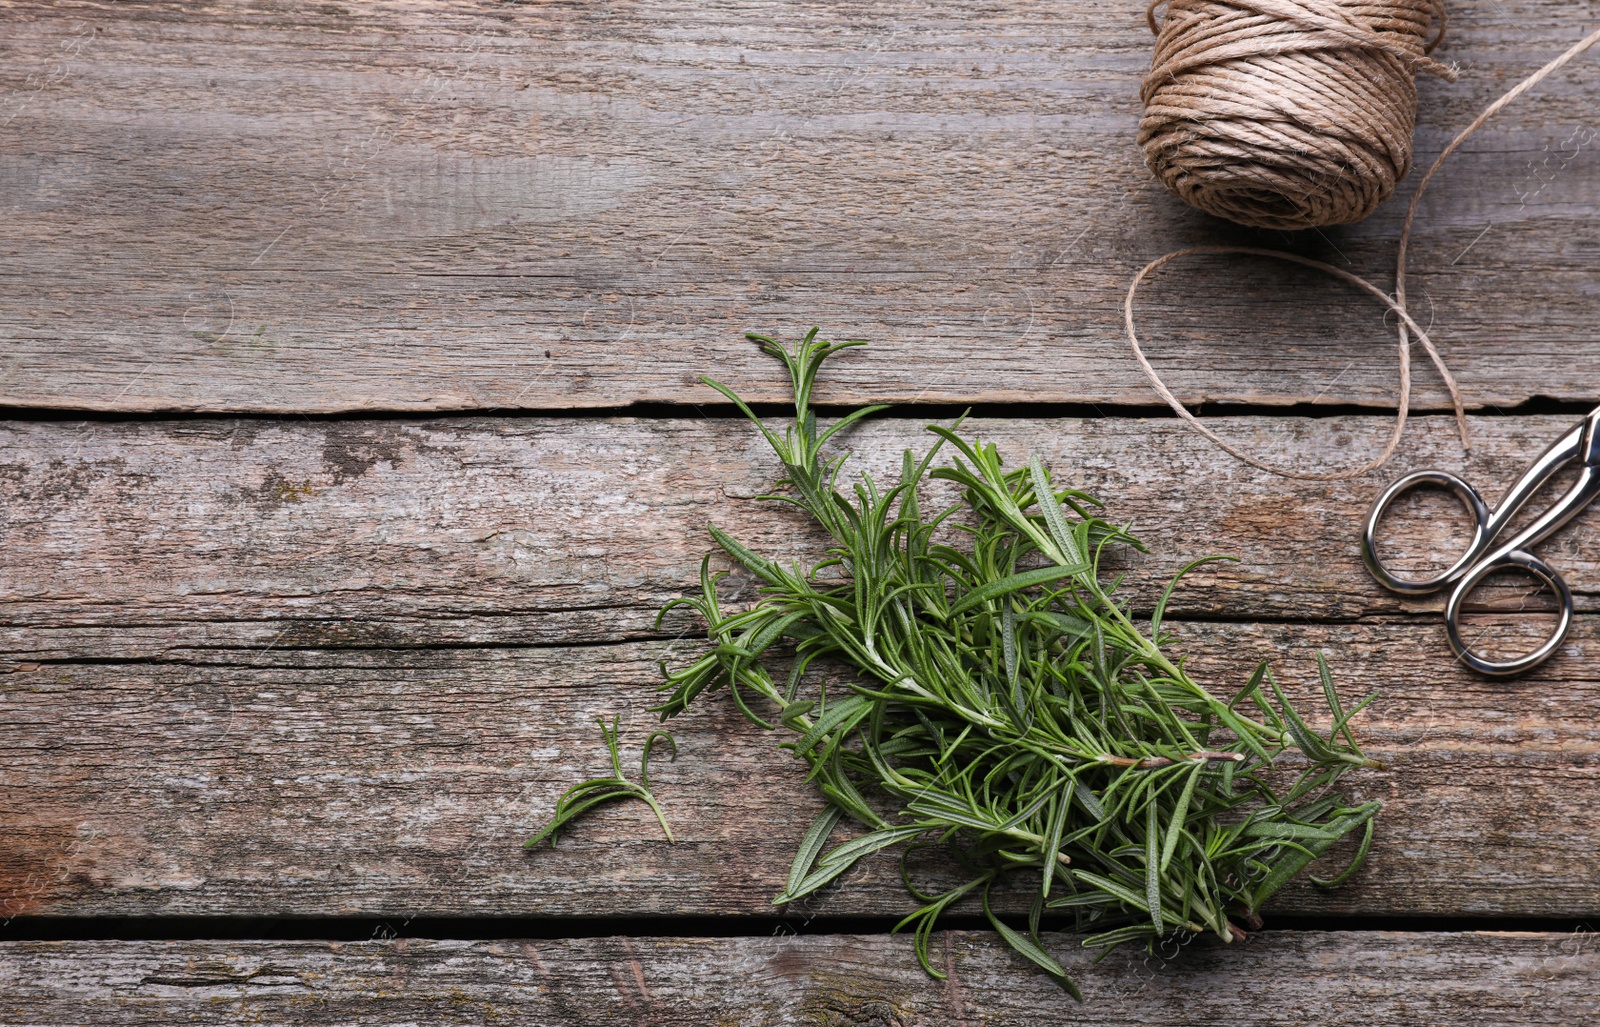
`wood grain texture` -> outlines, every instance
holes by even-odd
[[[1193,944],[1163,961],[1119,952],[1094,965],[1064,937],[1051,945],[1072,970],[1088,1000],[1081,1006],[1000,947],[990,934],[948,932],[934,935],[933,952],[950,977],[941,983],[922,974],[904,937],[830,936],[476,942],[405,940],[351,944],[308,942],[0,942],[0,1017],[17,1026],[92,1022],[106,1027],[149,1023],[330,1025],[356,1023],[432,1025],[471,1023],[718,1025],[818,1024],[833,1027],[893,1027],[992,1024],[1107,1024],[1174,1027],[1219,1023],[1249,1027],[1391,1027],[1468,1022],[1520,1027],[1566,1027],[1590,1021],[1600,983],[1600,955],[1591,935],[1483,933],[1265,933],[1242,945]]]
[[[684,661],[700,647],[687,640],[565,647],[382,650],[210,649],[126,662],[100,659],[22,664],[0,680],[8,737],[0,761],[0,915],[410,916],[669,917],[684,915],[771,915],[799,838],[821,805],[798,762],[773,748],[783,738],[743,723],[724,694],[672,722],[682,756],[651,771],[679,842],[669,846],[642,805],[596,811],[555,849],[521,850],[565,788],[608,769],[594,718],[622,714],[627,764],[636,765],[662,660]],[[1391,769],[1350,774],[1347,794],[1386,802],[1368,867],[1346,888],[1326,894],[1304,884],[1283,892],[1275,909],[1298,914],[1600,916],[1600,670],[1583,655],[1600,649],[1600,624],[1582,618],[1569,653],[1518,683],[1482,680],[1442,659],[1443,630],[1435,620],[1347,625],[1184,623],[1176,626],[1196,679],[1231,692],[1261,658],[1271,658],[1292,696],[1315,714],[1316,651],[1325,652],[1346,695],[1383,694],[1357,727],[1365,747]],[[910,911],[893,859],[856,868],[835,891],[790,907],[794,916],[890,914]]]
[[[526,857],[518,848],[565,788],[602,768],[594,716],[622,711],[637,746],[661,660],[695,652],[697,627],[687,618],[652,629],[654,607],[692,582],[711,517],[752,543],[798,556],[793,516],[750,499],[770,484],[772,465],[741,421],[541,419],[294,423],[267,421],[10,423],[0,435],[5,717],[13,732],[0,757],[0,896],[9,914],[578,915],[756,914],[766,912],[816,800],[768,739],[715,703],[679,724],[686,760],[658,773],[683,845],[667,847],[633,809],[601,812],[562,849]],[[1596,872],[1600,700],[1593,660],[1600,624],[1583,615],[1559,659],[1519,683],[1486,682],[1450,666],[1437,609],[1397,606],[1367,580],[1351,549],[1366,491],[1298,486],[1240,467],[1169,420],[974,424],[1017,461],[1035,444],[1073,482],[1114,497],[1113,517],[1136,520],[1157,553],[1126,568],[1146,600],[1179,563],[1216,548],[1241,551],[1246,562],[1206,572],[1179,594],[1183,623],[1202,678],[1224,688],[1267,657],[1304,693],[1317,649],[1327,649],[1345,689],[1385,692],[1366,733],[1395,770],[1355,781],[1360,793],[1390,802],[1371,868],[1352,889],[1327,897],[1304,888],[1285,897],[1286,910],[1373,913],[1584,915],[1600,909]],[[1471,476],[1503,482],[1564,418],[1481,419]],[[1230,430],[1310,440],[1324,454],[1376,435],[1377,419],[1229,423]],[[816,908],[838,914],[905,909],[893,868],[880,863]],[[882,421],[851,437],[862,466],[882,471],[920,434],[916,423]],[[1596,572],[1584,520],[1546,550],[1592,601]],[[1407,457],[1461,467],[1445,419],[1422,423]],[[1442,545],[1438,525],[1417,518],[1399,536],[1418,552]],[[1503,612],[1505,627],[1529,631],[1535,618]],[[1499,602],[1510,612],[1527,598],[1507,590]]]
[[[179,657],[217,647],[313,648],[571,644],[659,637],[651,625],[658,606],[695,585],[712,521],[765,552],[815,563],[825,542],[795,510],[754,500],[776,479],[776,459],[742,419],[498,419],[334,421],[9,422],[0,434],[0,648],[10,660]],[[1148,609],[1172,573],[1200,555],[1235,554],[1240,562],[1208,565],[1186,580],[1172,608],[1184,617],[1345,621],[1410,613],[1436,625],[1442,599],[1401,600],[1375,585],[1359,562],[1358,525],[1388,475],[1431,465],[1459,470],[1493,498],[1570,418],[1477,418],[1473,453],[1464,457],[1447,418],[1420,418],[1402,455],[1381,474],[1333,487],[1276,478],[1240,464],[1173,420],[1115,419],[969,422],[970,431],[996,443],[1014,467],[1038,451],[1064,480],[1104,498],[1110,518],[1133,525],[1152,552],[1112,555],[1139,607]],[[1307,462],[1353,461],[1377,445],[1385,430],[1378,418],[1217,420],[1218,429],[1260,451],[1302,450]],[[1393,520],[1386,553],[1413,569],[1444,565],[1465,536],[1464,515],[1441,493]],[[1600,553],[1592,543],[1600,517],[1591,511],[1541,548],[1548,561],[1566,574],[1585,612],[1600,606]],[[932,438],[918,421],[882,420],[850,434],[851,467],[894,481],[902,448],[924,449]],[[1528,603],[1524,582],[1514,581],[1479,598],[1508,613]]]
[[[1117,306],[1131,271],[1172,246],[1227,242],[1290,246],[1388,282],[1400,211],[1300,240],[1245,232],[1191,213],[1151,184],[1130,138],[1150,42],[1136,11],[1119,4],[642,0],[636,3],[0,3],[0,406],[122,412],[540,411],[715,400],[697,377],[710,371],[757,399],[782,400],[782,383],[741,333],[825,330],[877,342],[829,366],[823,401],[1152,403],[1120,337]],[[791,513],[754,503],[774,465],[745,424],[724,418],[502,418],[6,421],[0,433],[0,917],[532,917],[672,935],[677,917],[765,917],[819,799],[773,742],[715,697],[673,725],[684,757],[652,773],[681,844],[667,846],[640,807],[599,810],[553,850],[521,850],[564,789],[605,769],[594,717],[620,711],[630,763],[647,730],[658,665],[698,651],[693,622],[652,616],[693,581],[711,520],[762,549],[801,559],[818,544]],[[1270,656],[1298,699],[1315,694],[1313,654],[1326,651],[1347,694],[1383,691],[1359,730],[1388,769],[1350,777],[1352,795],[1386,802],[1370,864],[1345,890],[1287,889],[1269,915],[1600,917],[1600,571],[1589,514],[1543,549],[1574,585],[1582,616],[1558,660],[1521,682],[1485,682],[1448,662],[1437,600],[1400,602],[1371,583],[1355,556],[1356,524],[1383,480],[1418,466],[1447,466],[1496,492],[1568,419],[1483,417],[1469,458],[1437,417],[1419,419],[1397,464],[1348,487],[1285,482],[1239,466],[1169,420],[986,420],[972,426],[1017,461],[1036,448],[1072,483],[1103,495],[1154,549],[1116,560],[1140,609],[1188,558],[1232,550],[1241,562],[1204,568],[1178,596],[1173,624],[1199,678],[1223,689]],[[660,938],[487,941],[0,942],[0,1022],[976,1024],[980,1023],[1573,1024],[1592,1016],[1600,966],[1585,934],[1265,933],[1233,948],[1198,942],[1164,963],[1124,953],[1093,966],[1069,937],[1052,940],[1095,1004],[1076,1008],[987,934],[942,933],[934,949],[953,980],[929,982],[902,937]],[[1600,270],[1594,72],[1579,64],[1494,122],[1438,181],[1415,244],[1413,295],[1480,410],[1542,397],[1592,401],[1600,354],[1589,342]],[[1329,282],[1262,263],[1195,262],[1161,276],[1140,305],[1155,362],[1190,402],[1387,404],[1393,346],[1376,311]],[[1452,11],[1460,84],[1423,83],[1423,159],[1493,96],[1577,36],[1569,4],[1516,0]],[[1319,465],[1360,460],[1384,433],[1378,417],[1217,419],[1230,438]],[[799,918],[896,915],[910,909],[892,860],[877,859],[788,913]],[[1394,529],[1391,549],[1407,562],[1444,557],[1446,504],[1424,499]],[[920,425],[889,419],[855,434],[859,465],[888,478]],[[1524,589],[1486,589],[1481,627],[1525,638],[1540,625]],[[1424,370],[1417,405],[1439,410],[1443,392]]]
[[[1172,247],[1223,242],[1288,245],[1389,282],[1400,211],[1395,203],[1364,224],[1293,239],[1235,229],[1186,209],[1152,182],[1132,141],[1151,40],[1137,8],[1098,0],[1034,3],[649,0],[626,5],[403,2],[344,4],[9,3],[0,40],[0,341],[0,404],[106,410],[312,411],[545,409],[713,401],[696,376],[710,369],[765,399],[780,393],[742,332],[798,333],[811,324],[880,345],[827,382],[825,400],[1155,402],[1119,336],[1118,304],[1132,270]],[[1425,205],[1411,265],[1419,319],[1431,325],[1475,407],[1505,407],[1538,395],[1591,400],[1600,359],[1591,339],[1600,259],[1594,111],[1600,79],[1586,57],[1491,123],[1439,179]],[[1391,403],[1393,348],[1377,308],[1330,281],[1261,263],[1210,261],[1172,270],[1146,292],[1141,314],[1157,364],[1188,401]],[[1464,65],[1460,83],[1425,82],[1417,152],[1427,158],[1487,102],[1581,34],[1568,4],[1553,0],[1454,5],[1445,56]],[[1443,395],[1431,372],[1419,375],[1419,404],[1439,408]]]

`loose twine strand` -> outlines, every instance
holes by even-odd
[[[1440,167],[1485,122],[1524,93],[1600,41],[1600,29],[1595,30],[1494,101],[1447,145],[1423,176],[1408,207],[1399,242],[1394,296],[1387,294],[1364,278],[1318,260],[1279,250],[1237,246],[1201,246],[1176,250],[1148,263],[1133,278],[1124,301],[1125,328],[1136,359],[1164,401],[1195,430],[1235,458],[1259,469],[1288,478],[1316,481],[1348,479],[1382,467],[1397,449],[1404,431],[1410,400],[1410,335],[1415,333],[1449,390],[1464,450],[1470,443],[1461,392],[1430,337],[1407,312],[1405,286],[1408,245],[1421,198]],[[1169,390],[1143,352],[1136,331],[1133,309],[1136,292],[1148,276],[1163,265],[1189,255],[1236,254],[1273,258],[1315,269],[1353,286],[1377,300],[1398,316],[1399,393],[1394,425],[1386,445],[1377,457],[1354,468],[1331,472],[1303,472],[1269,464],[1232,445],[1207,427]],[[1247,0],[1252,9],[1265,8],[1264,0]],[[1304,7],[1313,7],[1313,0],[1303,0]]]

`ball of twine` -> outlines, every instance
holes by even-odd
[[[1293,230],[1354,222],[1367,216],[1390,194],[1410,168],[1417,103],[1415,72],[1425,70],[1453,79],[1454,71],[1426,56],[1442,38],[1445,22],[1443,0],[1153,0],[1146,14],[1157,37],[1151,69],[1141,88],[1144,110],[1138,137],[1151,171],[1173,192],[1197,209],[1249,226]],[[1164,2],[1168,9],[1158,28],[1154,13]],[[1437,22],[1437,34],[1429,41],[1429,26]]]
[[[1277,475],[1304,480],[1328,481],[1352,478],[1382,466],[1397,449],[1407,420],[1410,390],[1409,346],[1412,332],[1425,349],[1449,390],[1464,449],[1468,447],[1469,437],[1462,396],[1437,347],[1406,310],[1406,276],[1409,241],[1421,200],[1431,180],[1451,156],[1494,115],[1600,42],[1600,29],[1594,30],[1493,101],[1446,146],[1423,175],[1412,197],[1400,231],[1393,296],[1346,270],[1295,253],[1240,246],[1203,246],[1176,250],[1150,262],[1134,276],[1123,302],[1125,329],[1134,355],[1156,390],[1178,416],[1199,433],[1246,464]],[[1141,283],[1153,272],[1176,259],[1197,254],[1244,254],[1281,259],[1319,270],[1360,289],[1388,307],[1399,318],[1398,335],[1399,398],[1393,427],[1388,442],[1378,457],[1354,467],[1336,471],[1310,472],[1274,466],[1227,442],[1199,420],[1165,384],[1144,353],[1135,328],[1134,300]]]

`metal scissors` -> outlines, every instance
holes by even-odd
[[[1460,660],[1482,674],[1511,677],[1541,664],[1559,648],[1570,627],[1573,610],[1572,593],[1563,578],[1530,550],[1566,524],[1600,494],[1600,407],[1595,408],[1576,426],[1564,434],[1528,467],[1492,512],[1476,490],[1457,475],[1437,470],[1416,471],[1397,480],[1377,498],[1366,520],[1362,543],[1363,560],[1374,577],[1390,590],[1407,595],[1427,594],[1452,587],[1444,616],[1450,645]],[[1375,551],[1375,533],[1382,516],[1399,496],[1421,485],[1443,485],[1463,501],[1476,522],[1468,550],[1447,570],[1423,581],[1400,578],[1383,566]],[[1472,651],[1461,636],[1459,619],[1464,598],[1488,576],[1502,570],[1520,568],[1547,583],[1560,599],[1560,620],[1552,636],[1535,651],[1508,661],[1487,660]],[[1551,477],[1573,462],[1579,465],[1578,479],[1566,493],[1513,538],[1500,540],[1510,522]]]

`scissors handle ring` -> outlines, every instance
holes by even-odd
[[[1487,531],[1491,515],[1486,503],[1472,486],[1454,474],[1436,470],[1425,470],[1409,474],[1393,482],[1376,500],[1366,520],[1362,540],[1362,553],[1364,561],[1371,574],[1388,589],[1401,594],[1419,595],[1438,591],[1453,582],[1468,570],[1489,542]],[[1422,485],[1437,485],[1448,489],[1463,501],[1474,520],[1472,539],[1466,550],[1450,568],[1428,579],[1417,580],[1398,577],[1383,565],[1376,552],[1376,534],[1380,521],[1391,504],[1403,494]]]
[[[1512,550],[1474,566],[1452,591],[1446,608],[1445,619],[1449,642],[1457,657],[1472,669],[1489,676],[1508,677],[1522,673],[1544,662],[1561,646],[1570,628],[1573,612],[1573,598],[1568,586],[1562,577],[1537,556],[1522,550]],[[1477,655],[1461,637],[1459,618],[1462,604],[1466,596],[1489,575],[1511,567],[1520,567],[1540,579],[1557,594],[1560,605],[1560,619],[1553,633],[1539,648],[1528,654],[1506,661],[1487,660]]]

